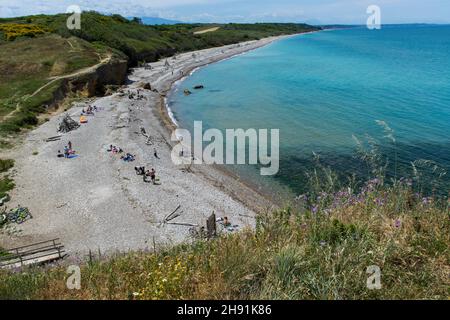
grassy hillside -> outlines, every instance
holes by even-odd
[[[2,54],[0,58],[0,133],[9,133],[18,132],[25,127],[37,124],[37,119],[35,115],[45,111],[45,104],[52,100],[52,94],[58,88],[60,83],[56,82],[38,93],[34,94],[37,90],[49,82],[52,78],[69,74],[86,67],[94,65],[100,61],[101,57],[106,55],[106,50],[75,37],[64,38],[55,34],[46,34],[40,37],[5,43],[1,45]]]
[[[20,18],[0,19],[0,23],[32,24],[65,37],[76,36],[90,42],[101,42],[108,46],[122,51],[130,58],[130,62],[134,64],[141,60],[154,61],[162,56],[171,55],[175,53],[221,45],[229,44],[247,40],[252,40],[275,35],[299,33],[307,31],[317,30],[317,28],[303,24],[219,24],[221,30],[207,35],[195,35],[194,30],[210,26],[206,24],[148,25],[141,24],[137,21],[129,20],[119,15],[106,16],[93,12],[83,12],[81,20],[81,30],[69,30],[66,26],[67,15],[63,14],[51,16],[41,15]]]
[[[450,220],[448,203],[440,203],[430,198],[422,198],[411,190],[407,183],[398,183],[394,186],[383,186],[376,179],[368,182],[363,190],[357,194],[344,190],[339,192],[301,198],[293,207],[259,217],[256,231],[248,231],[226,236],[210,241],[199,241],[154,253],[139,252],[120,255],[101,261],[92,261],[81,265],[81,290],[68,290],[65,283],[68,276],[64,267],[31,269],[12,274],[5,271],[0,271],[0,298],[35,299],[448,299],[450,295]],[[381,271],[381,290],[367,289],[367,267],[377,265]]]

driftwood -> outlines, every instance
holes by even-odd
[[[208,238],[212,238],[216,236],[217,235],[216,228],[216,215],[213,213],[207,220],[207,236]]]
[[[200,226],[198,224],[184,223],[183,223],[167,222],[166,224],[174,225],[187,226],[192,227],[196,227]]]
[[[53,136],[55,137],[50,137],[45,140],[45,142],[52,142],[61,140],[61,137],[63,136]]]
[[[61,132],[66,133],[76,129],[80,127],[80,124],[74,120],[68,115],[67,116],[66,114],[59,125],[58,132]]]
[[[168,222],[174,219],[179,216],[181,215],[178,212],[176,215],[176,213],[181,207],[181,205],[178,205],[177,208],[164,218],[164,222]]]

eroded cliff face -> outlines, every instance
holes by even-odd
[[[71,93],[80,93],[87,97],[100,96],[105,94],[107,85],[120,85],[124,83],[127,77],[128,67],[128,61],[123,59],[111,58],[110,61],[87,73],[84,73],[70,78],[64,79],[58,89],[54,91],[52,99],[46,103],[48,109],[55,108]]]
[[[94,71],[68,80],[66,84],[66,93],[70,91],[73,92],[82,91],[89,97],[96,95],[102,95],[106,92],[105,85],[120,85],[124,83],[127,77],[128,65],[128,61],[126,60],[112,58],[109,62],[100,66]]]

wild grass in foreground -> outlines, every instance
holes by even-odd
[[[15,274],[3,270],[0,274],[0,298],[21,299],[448,299],[450,295],[450,220],[448,203],[430,198],[423,198],[411,190],[409,183],[403,182],[384,187],[378,180],[371,180],[358,194],[348,190],[332,193],[323,193],[313,197],[300,197],[296,206],[258,217],[257,229],[220,237],[211,241],[199,241],[154,253],[140,252],[117,255],[106,260],[81,264],[81,290],[68,290],[66,286],[67,275],[65,267],[28,269]],[[381,269],[381,290],[367,289],[367,268],[374,265]]]

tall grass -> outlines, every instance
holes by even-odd
[[[211,241],[197,241],[154,253],[144,252],[131,252],[96,261],[81,263],[82,277],[81,290],[67,290],[65,283],[67,275],[63,266],[43,269],[37,268],[25,270],[19,273],[0,272],[0,298],[49,299],[447,299],[450,294],[450,257],[449,253],[450,235],[450,220],[448,203],[436,202],[432,199],[419,197],[406,182],[387,186],[375,181],[369,181],[359,193],[351,193],[346,190],[328,194],[323,193],[320,199],[299,199],[296,207],[259,215],[256,230],[248,230],[230,235],[223,235]],[[381,270],[381,290],[367,289],[367,267],[377,265]]]

